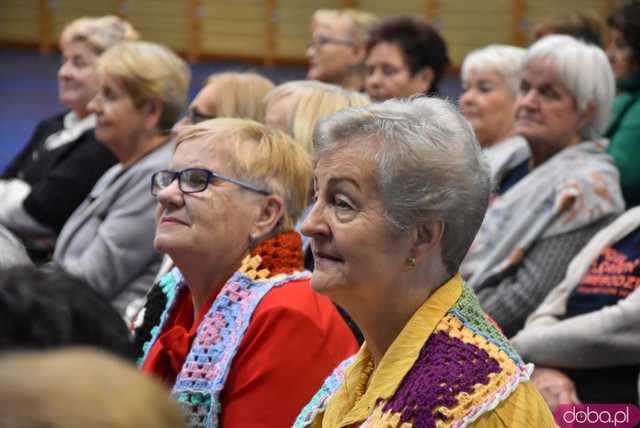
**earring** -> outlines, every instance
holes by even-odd
[[[410,269],[414,269],[416,266],[416,258],[412,256],[408,258],[406,262],[406,266]]]

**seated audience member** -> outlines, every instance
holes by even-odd
[[[551,34],[561,34],[568,35],[588,43],[599,47],[603,47],[602,39],[603,27],[601,20],[597,12],[589,9],[585,10],[569,11],[551,15],[545,17],[534,26],[534,35],[536,40]]]
[[[102,428],[180,428],[185,426],[184,419],[178,407],[170,398],[166,389],[158,382],[138,372],[134,366],[113,356],[86,347],[44,352],[25,352],[7,353],[0,357],[0,428],[77,428],[81,427]]]
[[[311,238],[316,263],[311,282],[313,289],[346,309],[363,331],[365,341],[358,354],[342,363],[297,418],[294,427],[332,427],[370,426],[394,428],[452,426],[509,427],[513,426],[554,427],[548,407],[528,380],[532,367],[525,364],[480,308],[474,294],[457,273],[459,265],[480,224],[487,206],[490,190],[490,176],[471,127],[450,103],[436,98],[424,97],[412,100],[393,100],[359,109],[346,109],[319,123],[315,136],[315,187],[317,199],[301,230]]]
[[[442,37],[434,28],[424,21],[414,17],[394,17],[386,19],[371,29],[366,45],[366,58],[365,62],[366,80],[366,91],[373,101],[381,101],[392,98],[400,98],[418,94],[437,95],[439,83],[449,63],[448,51],[446,43]]]
[[[259,121],[264,121],[264,111],[263,99],[274,86],[270,80],[256,73],[225,72],[210,75],[205,85],[191,103],[185,116],[173,126],[173,132],[178,132],[184,125],[191,125],[214,118],[238,118]],[[144,305],[146,299],[142,298],[133,302],[126,309],[125,317],[134,324],[139,315],[139,311]],[[154,284],[174,266],[173,261],[165,255],[159,270],[153,282]]]
[[[63,29],[60,39],[60,48],[62,52],[62,64],[58,72],[59,100],[69,111],[44,120],[38,124],[29,142],[0,176],[0,223],[44,252],[49,253],[57,235],[70,215],[84,199],[102,174],[117,161],[103,145],[97,143],[94,132],[96,117],[88,109],[87,104],[96,94],[98,87],[97,62],[101,54],[110,47],[124,40],[137,39],[137,34],[128,23],[115,16],[107,16],[98,18],[79,18]],[[48,258],[46,254],[37,254],[38,257]]]
[[[346,89],[360,91],[364,89],[364,71],[363,64],[365,56],[364,44],[367,38],[369,28],[376,22],[377,18],[372,14],[367,12],[351,9],[334,10],[320,9],[313,14],[311,25],[312,37],[306,53],[309,64],[307,78],[341,86]]]
[[[312,88],[324,84],[313,80],[299,80],[297,81],[290,81],[277,86],[267,93],[263,101],[265,114],[264,123],[268,126],[285,132],[290,133],[291,118],[293,110],[300,96]]]
[[[520,94],[515,109],[515,131],[527,140],[531,154],[528,174],[492,202],[463,266],[484,310],[497,321],[507,336],[511,336],[521,329],[527,317],[542,301],[563,276],[568,263],[600,227],[624,209],[617,170],[606,150],[607,141],[599,139],[607,123],[614,95],[613,75],[604,52],[596,46],[588,45],[569,36],[551,34],[529,47],[524,64],[520,86]]]
[[[607,53],[618,85],[618,94],[614,102],[612,119],[604,136],[611,140],[608,150],[620,172],[621,187],[628,208],[640,204],[640,62],[640,1],[633,1],[624,3],[608,20],[610,35],[610,42],[607,48]]]
[[[27,265],[31,265],[31,261],[22,243],[8,230],[2,226],[0,226],[0,270],[15,266]]]
[[[264,121],[264,109],[263,100],[266,94],[273,89],[274,85],[269,79],[258,74],[250,72],[223,72],[209,76],[204,86],[191,103],[186,114],[176,125],[176,132],[182,125],[191,125],[206,120],[223,117],[248,119],[258,121]]]
[[[349,91],[335,85],[318,83],[300,94],[291,109],[291,118],[288,131],[295,141],[303,147],[309,156],[313,156],[313,135],[314,129],[318,121],[332,114],[344,109],[351,107],[363,107],[371,103],[370,99],[364,94],[354,91]]]
[[[640,364],[640,206],[622,215],[613,223],[600,231],[573,260],[566,271],[565,277],[551,292],[536,311],[529,317],[525,326],[513,339],[513,343],[525,360],[536,363],[533,380],[551,407],[561,403],[579,402],[592,403],[638,403],[637,381]]]
[[[236,119],[215,119],[181,129],[177,136],[177,147],[168,170],[157,171],[152,178],[151,192],[158,200],[155,247],[172,258],[177,267],[163,277],[149,295],[143,324],[136,333],[145,342],[140,362],[144,372],[154,374],[173,387],[173,395],[186,413],[191,426],[222,427],[289,427],[298,412],[320,386],[322,381],[339,362],[357,350],[355,339],[329,299],[315,294],[309,286],[309,273],[304,271],[301,239],[292,227],[306,205],[311,179],[311,166],[307,153],[283,133],[252,121]]]
[[[163,46],[146,42],[124,42],[105,52],[99,61],[100,89],[95,98],[88,105],[97,117],[96,136],[115,156],[119,162],[102,176],[88,197],[70,217],[60,234],[54,252],[54,262],[70,272],[84,279],[113,304],[122,313],[129,302],[145,294],[158,270],[161,257],[153,248],[154,222],[153,206],[155,202],[149,193],[149,179],[153,172],[168,166],[173,150],[173,144],[169,143],[171,128],[181,114],[186,102],[190,70],[182,59]]]
[[[61,270],[39,270],[34,267],[23,266],[0,270],[0,351],[17,350],[40,350],[77,345],[97,347],[128,359],[133,359],[133,350],[129,330],[115,309],[83,281]]]
[[[459,101],[460,111],[471,124],[491,167],[492,179],[496,193],[500,194],[522,177],[512,173],[520,165],[529,161],[529,150],[525,139],[515,133],[514,122],[515,105],[520,81],[519,73],[526,53],[526,49],[503,45],[491,45],[475,50],[466,56],[462,65],[461,75],[463,91]]]

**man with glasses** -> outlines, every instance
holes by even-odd
[[[376,17],[370,13],[351,9],[337,10],[320,9],[314,13],[311,24],[312,38],[306,53],[309,63],[307,78],[338,85],[350,90],[362,91],[364,85],[363,63],[365,58],[364,43],[367,37],[368,29],[376,22]]]

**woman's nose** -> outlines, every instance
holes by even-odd
[[[312,206],[300,229],[302,233],[306,236],[311,237],[329,233],[329,229],[323,217],[322,208],[322,202],[316,201]]]
[[[100,94],[96,94],[89,102],[87,105],[87,108],[90,112],[98,114],[102,111],[100,102],[98,99],[100,96]]]
[[[184,204],[184,196],[182,192],[179,188],[178,178],[176,178],[165,188],[158,192],[157,197],[158,202],[164,206],[172,205],[176,206],[180,206]]]

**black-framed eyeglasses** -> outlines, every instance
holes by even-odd
[[[318,35],[311,40],[308,46],[310,48],[312,47],[316,49],[320,48],[328,44],[336,44],[349,46],[354,47],[357,45],[354,41],[348,39],[336,38],[328,36],[322,35]]]
[[[194,106],[189,108],[186,114],[192,124],[196,124],[207,120],[214,119],[216,118],[216,115],[208,115],[201,112],[197,109],[198,108]]]
[[[170,186],[177,177],[179,188],[183,193],[195,193],[205,191],[209,184],[217,180],[229,182],[237,185],[242,188],[267,196],[270,195],[270,192],[232,178],[226,177],[206,169],[198,168],[191,168],[180,171],[161,170],[153,174],[151,178],[151,192],[152,196],[157,197],[160,192]]]

